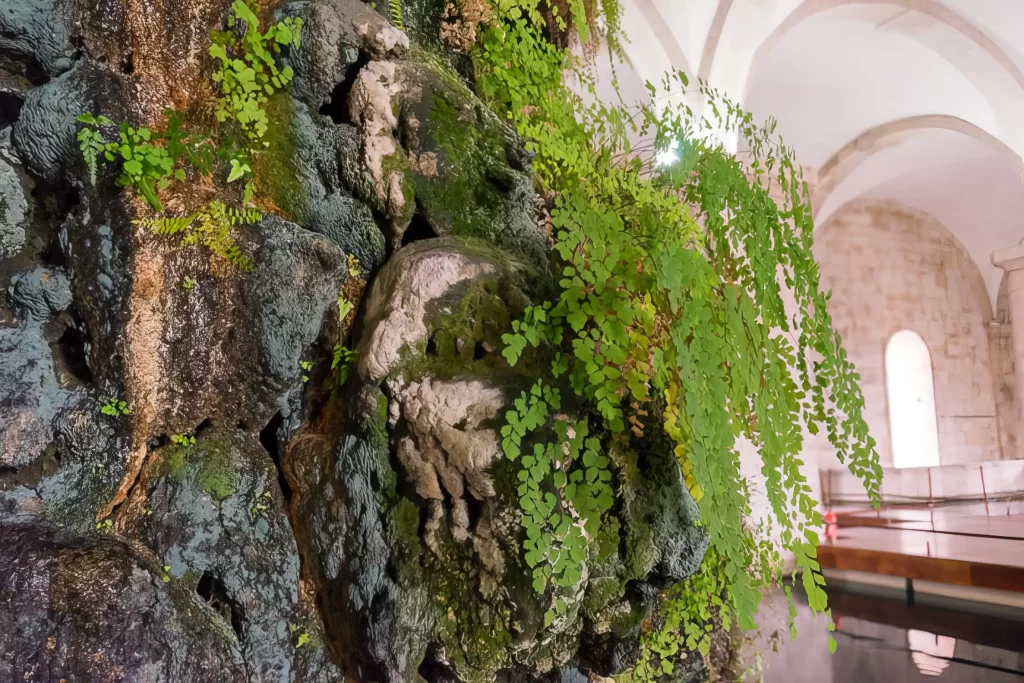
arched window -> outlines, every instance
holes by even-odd
[[[890,338],[885,353],[886,381],[893,461],[896,468],[939,466],[938,436],[931,360],[927,345],[919,335],[909,330],[901,330]]]

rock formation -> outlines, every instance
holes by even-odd
[[[255,157],[261,219],[231,231],[251,269],[234,268],[212,250],[147,230],[148,205],[106,169],[93,185],[79,150],[77,117],[86,111],[155,128],[168,107],[201,114],[212,100],[208,33],[224,28],[226,0],[172,0],[144,6],[128,0],[9,0],[0,17],[0,680],[263,681],[579,681],[623,672],[635,660],[640,630],[661,588],[696,571],[708,543],[666,440],[656,424],[624,448],[606,444],[620,500],[600,535],[589,540],[584,578],[576,588],[557,593],[565,611],[545,625],[554,595],[535,592],[522,552],[517,465],[502,456],[499,431],[512,400],[535,381],[539,360],[507,366],[500,337],[525,308],[551,292],[550,253],[525,142],[479,99],[465,80],[465,55],[440,56],[424,37],[444,9],[435,3],[410,3],[410,40],[361,0],[303,0],[284,3],[266,16],[302,18],[303,40],[280,57],[295,73],[291,85],[268,99],[268,146]],[[191,211],[189,199],[165,194],[167,206]],[[350,370],[340,352],[356,350]]]

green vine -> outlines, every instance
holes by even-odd
[[[804,424],[812,435],[823,429],[840,457],[877,501],[881,475],[875,444],[867,432],[858,376],[834,331],[812,253],[813,227],[807,188],[791,151],[773,139],[773,123],[758,127],[747,113],[705,84],[697,86],[709,114],[700,120],[688,106],[660,109],[601,103],[583,66],[544,37],[537,1],[526,10],[521,3],[497,2],[499,20],[485,32],[474,53],[480,92],[513,123],[535,153],[538,188],[553,198],[551,220],[561,276],[559,297],[528,309],[505,338],[504,357],[514,366],[527,346],[552,348],[551,377],[564,379],[612,435],[628,430],[640,437],[652,400],[666,404],[662,417],[710,537],[718,574],[712,582],[705,570],[689,581],[687,590],[698,592],[697,602],[680,607],[692,624],[707,620],[703,605],[713,604],[723,620],[753,630],[762,587],[782,580],[782,547],[795,555],[812,611],[828,613],[823,578],[814,554],[822,519],[800,466]],[[520,461],[530,497],[521,496],[527,563],[547,571],[552,550],[573,547],[551,522],[568,497],[549,481],[550,453],[561,454],[566,434],[553,415],[552,391],[542,381],[509,412],[502,434],[507,456]],[[781,549],[746,523],[751,509],[736,445],[742,435],[759,450],[772,517],[768,522],[781,540]],[[668,73],[659,86],[646,84],[652,101],[678,101],[690,85],[685,73]],[[705,131],[735,131],[751,150],[744,164]],[[559,431],[557,442],[533,446],[532,461],[523,456],[523,439],[546,428]],[[590,92],[589,105],[563,83],[566,70]],[[701,650],[703,641],[684,628],[687,648]],[[782,286],[791,292],[796,308],[785,310]],[[660,166],[654,160],[671,151],[676,161]],[[565,583],[567,566],[549,575]],[[630,139],[651,141],[636,148]],[[600,454],[600,442],[586,445]],[[548,581],[534,583],[542,592]]]

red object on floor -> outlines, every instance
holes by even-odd
[[[838,527],[836,514],[830,510],[824,517],[824,520],[826,524],[825,535],[830,540],[835,540],[838,535]]]

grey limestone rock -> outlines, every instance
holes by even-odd
[[[347,124],[335,124],[327,117],[311,110],[301,102],[295,102],[291,127],[297,160],[295,169],[303,190],[302,200],[291,203],[295,221],[307,229],[325,235],[347,253],[355,255],[362,267],[368,272],[375,270],[385,260],[385,241],[370,209],[364,202],[354,198],[344,186],[340,164],[344,149],[352,144],[350,140],[356,135],[355,130]]]
[[[30,217],[30,209],[24,186],[15,168],[0,155],[0,260],[15,256],[24,246],[26,224]],[[0,136],[4,136],[8,131],[0,131]]]
[[[21,320],[16,327],[0,327],[0,466],[19,469],[41,455],[53,438],[53,421],[59,411],[74,400],[75,391],[64,386],[55,370],[52,352],[43,327],[53,314],[67,308],[71,301],[68,278],[58,270],[36,268],[15,275],[10,288],[12,301]]]
[[[463,247],[464,243],[453,240],[429,240],[401,249],[378,275],[368,295],[364,313],[365,327],[359,346],[358,373],[365,381],[380,382],[398,366],[406,349],[426,344],[428,335],[428,305],[461,284],[472,282],[482,278],[499,276],[503,268],[496,252]]]
[[[281,14],[303,17],[304,22],[302,47],[292,53],[289,60],[295,72],[294,91],[297,97],[315,110],[330,102],[335,88],[351,76],[348,72],[363,54],[372,59],[387,59],[400,57],[409,46],[408,38],[365,3],[354,0],[295,0],[282,7]]]
[[[305,633],[311,649],[324,647],[318,624],[305,617],[298,606],[299,560],[294,538],[285,515],[275,467],[255,436],[240,431],[211,429],[199,434],[194,445],[170,444],[156,453],[128,505],[148,509],[147,514],[130,522],[125,534],[142,542],[158,556],[172,579],[199,593],[217,611],[222,627],[236,637],[251,680],[272,681],[310,680],[295,662],[302,651],[298,644],[300,634]]]
[[[71,67],[75,49],[72,44],[70,26],[72,20],[73,0],[8,0],[0,10],[0,69],[6,66],[10,70],[23,76],[30,66],[42,69],[51,76],[56,76]]]
[[[160,683],[246,681],[246,670],[236,642],[216,623],[217,615],[196,596],[175,582],[164,583],[158,566],[118,540],[102,537],[71,537],[38,525],[0,527],[0,624],[0,680],[127,680]]]

